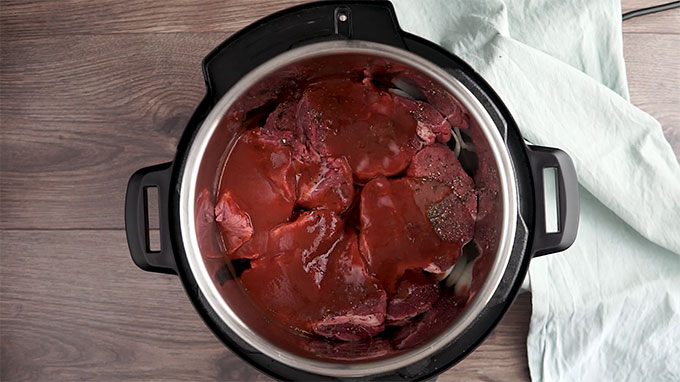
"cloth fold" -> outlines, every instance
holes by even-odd
[[[493,86],[514,116],[525,138],[531,143],[562,148],[574,159],[581,188],[581,223],[577,241],[568,251],[533,260],[529,271],[533,306],[531,325],[527,346],[532,379],[537,381],[662,380],[680,380],[680,231],[680,167],[657,121],[629,103],[622,44],[620,4],[615,0],[588,1],[520,0],[515,1],[485,0],[448,1],[444,0],[394,0],[394,4],[403,29],[442,45],[465,60]]]

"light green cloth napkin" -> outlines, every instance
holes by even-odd
[[[525,138],[535,144],[557,147],[569,152],[575,163],[581,187],[581,221],[577,242],[567,251],[533,260],[529,271],[533,303],[533,309],[527,346],[531,376],[534,381],[680,381],[680,167],[656,120],[629,103],[622,49],[620,4],[614,0],[592,1],[522,0],[512,1],[490,0],[393,0],[403,29],[444,46],[468,62],[494,87],[513,114]]]

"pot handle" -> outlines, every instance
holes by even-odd
[[[125,204],[125,228],[129,249],[133,260],[138,267],[146,271],[171,274],[178,274],[169,233],[168,213],[169,199],[169,187],[172,170],[172,162],[139,169],[133,174],[128,183]],[[159,251],[150,251],[149,238],[149,226],[147,188],[158,188],[158,206],[160,225],[160,235],[161,247]]]
[[[577,177],[574,165],[570,157],[563,151],[553,148],[529,145],[528,150],[531,170],[534,181],[534,191],[536,201],[533,233],[532,256],[538,256],[563,251],[572,245],[577,235],[580,209]]]

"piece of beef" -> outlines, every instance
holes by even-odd
[[[215,219],[222,233],[228,255],[233,253],[253,236],[253,227],[249,216],[238,204],[233,197],[231,191],[226,191],[221,195],[219,200],[214,209]]]
[[[435,182],[449,186],[456,196],[463,197],[474,192],[475,183],[463,169],[455,155],[445,144],[433,144],[422,149],[415,155],[407,171],[407,175],[412,177]],[[471,209],[477,204],[471,198],[467,203]]]
[[[195,218],[196,234],[201,253],[204,257],[212,259],[223,259],[225,250],[221,235],[215,222],[215,205],[212,192],[207,188],[199,191],[195,204]]]
[[[308,209],[325,208],[340,212],[344,211],[352,202],[353,194],[353,183],[351,167],[344,157],[321,157],[308,140],[303,130],[298,127],[296,123],[297,103],[289,102],[283,102],[270,114],[262,130],[263,136],[277,144],[289,146],[292,151],[292,155],[298,175],[297,188],[297,205]]]
[[[364,181],[379,176],[391,176],[402,172],[407,166],[420,143],[416,133],[416,122],[405,107],[393,99],[389,92],[383,92],[368,84],[347,79],[336,79],[321,82],[311,85],[306,89],[299,104],[297,114],[298,125],[304,132],[311,145],[322,155],[345,156],[357,178]]]
[[[299,100],[291,100],[280,103],[273,112],[271,112],[261,130],[263,138],[277,144],[290,147],[292,151],[292,157],[297,164],[314,163],[319,163],[321,159],[320,155],[312,146],[306,136],[304,131],[298,126],[296,118]]]
[[[395,289],[397,281],[406,269],[423,270],[436,274],[444,274],[460,256],[463,245],[470,241],[474,233],[476,208],[476,199],[473,180],[465,173],[453,153],[445,145],[437,143],[426,147],[416,154],[407,172],[410,177],[392,181],[378,178],[368,183],[361,194],[361,226],[360,247],[370,266],[390,295]]]
[[[295,71],[283,71],[272,76],[262,79],[249,88],[246,93],[239,97],[231,106],[225,118],[229,120],[240,122],[241,124],[248,123],[247,119],[253,114],[260,114],[265,113],[275,105],[299,98],[301,94],[301,87],[304,85],[298,81],[299,77]]]
[[[308,209],[315,209],[322,208],[331,210],[339,213],[345,211],[352,203],[354,195],[354,188],[353,184],[352,171],[347,161],[344,157],[326,157],[317,162],[296,163],[296,167],[299,175],[298,184],[298,193],[297,204]]]
[[[418,72],[411,70],[405,70],[394,78],[393,82],[404,82],[419,89],[424,96],[426,101],[430,105],[442,115],[451,126],[467,129],[469,125],[469,118],[467,113],[458,100],[454,97],[440,85],[428,77]]]
[[[427,210],[427,216],[439,237],[444,241],[458,243],[462,246],[471,240],[474,233],[475,219],[477,212],[477,201],[474,182],[463,169],[452,151],[443,144],[434,144],[423,149],[415,155],[407,174],[419,180],[425,190],[431,189],[427,192],[447,193],[440,200],[435,201],[425,193],[419,193],[416,197],[418,204]],[[425,201],[421,196],[426,196]]]
[[[229,192],[229,196],[242,211],[247,211],[253,231],[252,237],[229,255],[231,259],[256,258],[266,249],[269,231],[278,225],[287,222],[291,216],[296,199],[295,180],[295,172],[289,147],[274,143],[262,138],[260,129],[254,129],[240,135],[232,150],[223,170],[219,189],[224,193]],[[235,209],[220,209],[221,219],[225,222],[239,219],[239,215],[233,218],[227,215]],[[227,247],[237,247],[228,243],[235,241],[229,234],[223,233],[223,240]]]
[[[321,303],[326,313],[322,315],[322,319],[312,323],[312,329],[316,334],[329,338],[348,341],[371,337],[383,331],[386,308],[386,295],[379,282],[370,275],[364,260],[359,252],[357,235],[352,229],[345,231],[344,239],[339,242],[337,248],[332,254],[327,266],[327,275],[322,283],[323,297]]]
[[[267,253],[272,256],[294,252],[301,254],[302,258],[310,272],[314,271],[316,262],[322,262],[324,258],[318,258],[319,253],[327,253],[343,235],[344,224],[339,215],[332,211],[325,209],[301,213],[295,221],[278,226],[270,232]],[[324,268],[319,270],[314,277],[319,279],[323,277]]]
[[[358,249],[357,236],[353,230],[342,231],[342,223],[333,212],[318,210],[304,213],[294,222],[283,225],[276,230],[279,240],[279,247],[275,256],[264,256],[251,262],[251,268],[243,272],[241,280],[247,292],[257,305],[272,315],[274,319],[292,327],[329,338],[349,341],[373,336],[383,330],[386,307],[386,296],[378,281],[370,275]],[[285,238],[295,239],[292,243]]]
[[[474,192],[470,192],[461,197],[451,193],[442,200],[430,205],[427,210],[427,217],[439,238],[447,242],[459,244],[461,248],[473,238],[475,223],[476,202]]]
[[[409,349],[423,344],[430,340],[435,336],[441,333],[447,327],[461,314],[465,307],[466,303],[466,299],[455,295],[452,290],[444,290],[440,298],[434,303],[430,309],[426,311],[420,319],[411,322],[396,332],[392,340],[393,346],[398,349]]]
[[[389,300],[387,306],[387,325],[397,326],[401,326],[405,324],[414,317],[428,310],[435,302],[438,299],[440,291],[437,281],[419,271],[406,271],[404,275],[400,280],[395,293]]]
[[[475,182],[477,186],[478,210],[473,242],[478,252],[474,265],[469,295],[471,299],[482,286],[493,265],[499,243],[499,230],[502,225],[502,205],[500,183],[496,162],[492,152],[481,129],[474,122],[470,129],[470,134],[477,150],[478,164],[475,174]]]
[[[461,246],[459,242],[445,242],[438,236],[432,224],[427,217],[427,197],[445,196],[432,191],[429,185],[423,185],[412,179],[407,178],[390,181],[384,178],[376,178],[365,185],[361,195],[361,221],[360,244],[361,251],[367,260],[370,268],[386,289],[389,297],[396,291],[397,282],[406,270],[424,270],[435,273],[440,273],[452,266],[461,254]],[[416,198],[420,199],[424,206],[417,204]],[[436,198],[429,203],[436,203]]]
[[[334,310],[323,319],[313,323],[312,328],[315,334],[328,338],[346,341],[352,341],[370,337],[378,334],[384,330],[385,324],[385,313],[386,297],[383,290],[380,294],[376,293],[372,298],[362,299],[355,302],[349,310],[341,311]],[[353,261],[362,261],[357,247],[352,250],[352,257],[356,259]],[[369,273],[364,270],[367,278]]]
[[[434,107],[427,103],[398,96],[393,96],[394,100],[408,110],[417,123],[417,134],[425,145],[430,145],[435,142],[446,143],[451,139],[452,129],[448,121]]]

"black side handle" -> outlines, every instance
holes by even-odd
[[[369,41],[406,48],[393,6],[389,1],[319,1],[289,8],[259,20],[233,35],[210,53],[203,61],[203,72],[211,101],[216,102],[239,80],[254,68],[276,56],[294,47],[321,41],[354,39]]]
[[[137,266],[146,271],[171,274],[177,274],[177,268],[174,257],[169,232],[168,212],[169,204],[169,187],[172,168],[171,162],[140,169],[132,175],[128,183],[125,204],[125,228],[129,249],[133,260]],[[160,235],[161,247],[160,251],[151,251],[149,247],[149,230],[148,203],[146,189],[154,187],[158,189],[158,206],[160,225]]]
[[[577,175],[572,160],[566,153],[558,149],[538,146],[529,146],[528,151],[531,169],[534,181],[535,201],[536,199],[532,252],[533,256],[540,256],[551,253],[563,251],[572,245],[577,235],[580,210]],[[551,223],[551,219],[547,218],[546,212],[550,213],[550,209],[554,209],[556,222],[552,222],[550,230],[546,223]],[[551,191],[555,193],[556,206],[546,205],[546,199],[552,200],[551,195],[545,194]]]

